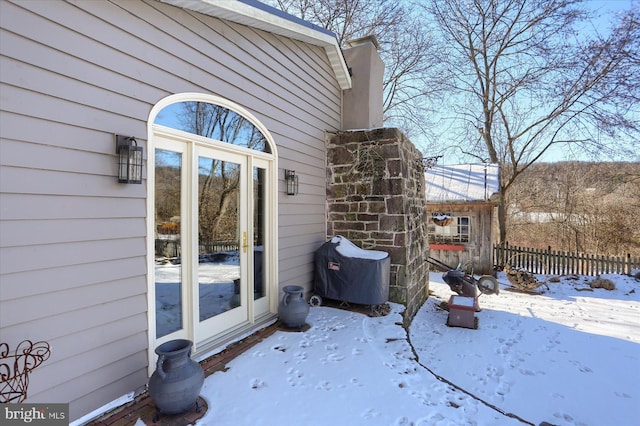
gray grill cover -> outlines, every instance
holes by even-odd
[[[336,236],[323,244],[314,254],[314,293],[320,296],[341,301],[369,305],[374,305],[387,303],[389,295],[390,269],[390,256],[385,252],[359,249],[345,237]]]

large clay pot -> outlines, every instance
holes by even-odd
[[[278,312],[281,321],[286,327],[295,328],[301,328],[305,323],[310,308],[303,297],[304,289],[300,286],[291,285],[283,287],[284,295],[279,305]]]
[[[190,340],[182,339],[175,339],[160,345],[154,350],[158,356],[155,371],[149,381],[149,394],[156,406],[157,411],[162,414],[179,414],[190,410],[196,407],[197,400],[204,382],[204,372],[200,364],[190,358],[190,352],[193,344]]]

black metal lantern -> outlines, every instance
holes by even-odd
[[[298,176],[296,175],[294,170],[289,170],[285,169],[286,195],[294,195],[298,194]]]
[[[138,184],[142,183],[143,148],[137,144],[137,142],[134,137],[116,135],[116,150],[118,157],[118,181],[121,183],[133,183]]]

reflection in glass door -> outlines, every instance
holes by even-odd
[[[269,313],[269,302],[270,294],[268,281],[270,263],[266,260],[273,254],[270,251],[272,246],[269,243],[269,230],[267,226],[269,222],[268,216],[269,212],[265,207],[267,203],[268,180],[269,176],[268,163],[253,158],[252,179],[251,215],[250,222],[252,227],[253,241],[252,263],[253,267],[253,273],[251,278],[253,278],[253,311],[254,319]]]
[[[182,205],[183,153],[170,150],[157,149],[155,155],[155,295],[156,317],[156,338],[161,338],[167,335],[183,330],[185,322],[183,304],[183,273],[181,261]]]
[[[196,345],[250,320],[247,295],[256,292],[249,290],[255,279],[249,279],[248,270],[249,246],[253,250],[255,238],[251,236],[248,211],[249,195],[255,192],[248,183],[258,183],[247,178],[247,156],[216,151],[210,148],[161,140],[155,151],[155,279],[155,298],[156,338],[158,342],[176,338],[192,338]],[[192,155],[197,166],[185,167]],[[260,267],[260,277],[264,273]]]
[[[258,300],[266,296],[265,281],[265,269],[263,263],[263,258],[267,255],[264,243],[265,221],[264,202],[265,180],[266,170],[258,167],[253,167],[253,227],[254,243],[253,262],[254,266],[253,283],[253,290],[254,300]]]
[[[277,185],[275,145],[265,128],[247,111],[220,98],[206,96],[207,100],[184,100],[182,95],[175,95],[179,101],[168,102],[151,113],[153,137],[149,141],[154,153],[150,158],[154,176],[150,179],[149,230],[155,234],[149,245],[155,260],[149,292],[150,324],[149,343],[151,348],[172,339],[186,338],[193,341],[196,353],[213,347],[273,318],[277,305],[274,288],[277,284],[277,224],[275,198]],[[155,363],[154,352],[150,351],[150,367]]]
[[[216,152],[199,146],[198,150],[197,203],[197,231],[198,253],[197,268],[199,325],[198,329],[203,339],[248,319],[246,309],[241,308],[245,303],[248,282],[245,270],[248,243],[247,226],[243,222],[246,217],[245,209],[246,201],[242,191],[247,186],[244,178],[246,159],[233,154]]]

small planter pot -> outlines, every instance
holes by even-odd
[[[432,220],[436,225],[444,227],[449,225],[453,222],[453,218],[449,217],[441,216],[443,217],[433,217]]]
[[[176,339],[162,344],[155,349],[158,358],[155,371],[149,381],[149,394],[154,403],[159,414],[179,414],[194,409],[198,409],[197,402],[204,380],[204,372],[200,364],[190,358],[190,352],[193,344],[190,340],[182,339]]]
[[[303,297],[304,289],[300,286],[291,285],[283,287],[284,295],[279,305],[278,312],[280,319],[285,326],[291,328],[301,328],[305,323],[310,307]]]

